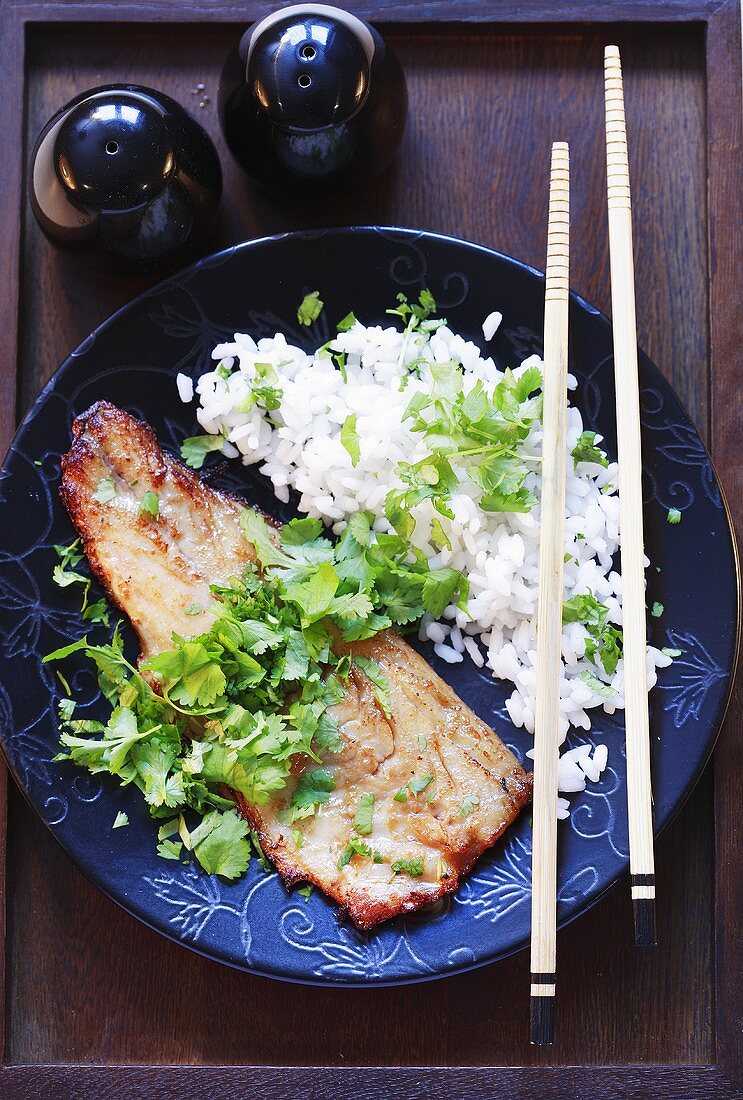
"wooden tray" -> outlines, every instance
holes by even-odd
[[[741,313],[735,215],[740,191],[740,44],[737,0],[614,0],[565,4],[557,0],[421,0],[346,2],[349,8],[377,21],[398,51],[409,78],[412,117],[402,153],[391,172],[367,188],[335,200],[285,206],[255,191],[232,164],[221,141],[214,105],[220,64],[242,27],[271,8],[260,0],[117,0],[4,2],[1,53],[4,217],[0,226],[0,442],[7,446],[16,422],[49,374],[94,325],[148,284],[53,249],[36,227],[21,189],[29,144],[46,118],[75,92],[105,81],[137,81],[161,89],[187,105],[218,142],[226,171],[223,213],[213,248],[252,236],[325,222],[406,224],[466,236],[543,267],[550,142],[562,138],[572,143],[575,239],[572,286],[604,310],[609,304],[603,137],[602,47],[611,40],[623,49],[633,173],[640,342],[672,381],[708,441],[740,524],[743,490],[740,454]],[[117,909],[79,874],[11,786],[8,792],[4,990],[5,1044],[0,1093],[9,1097],[162,1097],[450,1096],[722,1098],[743,1095],[743,1044],[740,1025],[743,816],[739,771],[742,708],[741,681],[711,767],[658,847],[659,948],[647,953],[633,948],[628,889],[619,888],[559,936],[558,1040],[550,1050],[528,1045],[528,959],[524,954],[474,973],[422,986],[364,991],[293,987],[227,970],[166,941]]]

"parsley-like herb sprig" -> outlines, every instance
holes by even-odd
[[[158,850],[164,858],[177,859],[185,846],[207,872],[234,878],[245,872],[252,854],[248,825],[237,816],[229,792],[234,791],[253,804],[264,804],[288,785],[292,760],[300,754],[317,762],[291,788],[284,816],[290,825],[312,815],[330,798],[335,783],[326,762],[343,746],[331,708],[341,700],[353,663],[372,681],[380,708],[390,714],[389,684],[382,669],[371,660],[353,659],[345,643],[370,637],[393,624],[404,627],[456,598],[467,599],[467,582],[454,570],[430,571],[423,555],[410,555],[408,544],[394,535],[373,535],[371,513],[357,513],[336,545],[328,541],[318,520],[296,519],[276,533],[256,511],[245,510],[240,523],[259,560],[240,577],[211,587],[210,626],[196,637],[173,636],[173,648],[147,659],[139,670],[127,659],[118,627],[108,645],[93,645],[85,638],[56,650],[45,659],[57,662],[81,651],[97,666],[100,688],[113,709],[106,722],[77,717],[73,699],[60,702],[61,760],[70,760],[94,773],[107,771],[122,784],[139,787],[153,817],[178,820],[179,842],[161,829]],[[59,550],[61,583],[90,586],[90,579],[74,571],[82,557],[77,543]],[[360,805],[356,826],[361,836],[370,829],[373,799]],[[198,818],[193,830],[186,823],[186,814]]]

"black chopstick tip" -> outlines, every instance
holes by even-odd
[[[633,910],[635,937],[636,945],[640,947],[653,947],[657,945],[655,921],[655,897],[633,899]]]
[[[530,1041],[532,1045],[546,1046],[553,1044],[554,1022],[554,1015],[555,995],[530,995]]]

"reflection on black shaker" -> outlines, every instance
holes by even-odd
[[[214,220],[221,196],[222,178],[218,155],[209,137],[178,103],[161,93],[135,85],[108,85],[89,90],[75,97],[51,118],[36,141],[29,167],[29,194],[35,216],[47,235],[60,244],[81,246],[102,242],[109,250],[130,263],[149,266],[165,261],[182,262],[196,251]]]
[[[227,143],[238,162],[252,178],[274,193],[285,196],[326,193],[363,183],[380,173],[392,160],[403,136],[407,115],[407,93],[404,73],[394,53],[374,28],[339,8],[318,4],[301,4],[281,9],[249,28],[228,58],[221,77],[219,97],[220,118]]]

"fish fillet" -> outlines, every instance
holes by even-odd
[[[503,743],[405,641],[389,630],[347,648],[350,653],[375,660],[390,683],[390,718],[386,717],[376,700],[374,686],[358,666],[353,666],[344,698],[333,709],[344,747],[322,761],[336,782],[328,802],[293,828],[279,820],[302,773],[317,764],[303,757],[296,760],[288,785],[266,806],[249,805],[239,793],[234,795],[239,810],[258,832],[264,849],[287,883],[313,882],[343,906],[357,925],[365,929],[398,914],[412,911],[456,889],[462,876],[511,823],[531,796],[531,779]],[[72,446],[62,461],[61,497],[82,539],[90,565],[112,601],[128,616],[138,636],[142,658],[172,647],[172,633],[188,636],[203,630],[185,609],[210,602],[209,584],[224,582],[256,558],[237,521],[245,504],[206,485],[193,472],[161,451],[150,428],[113,405],[101,401],[74,421]],[[355,830],[353,820],[363,794],[374,796],[372,832],[362,838],[382,861],[357,854],[340,868],[341,854]],[[158,493],[159,513],[155,520],[139,515],[140,502],[146,490]],[[116,494],[104,504],[95,499],[98,486],[104,477],[113,480]]]

